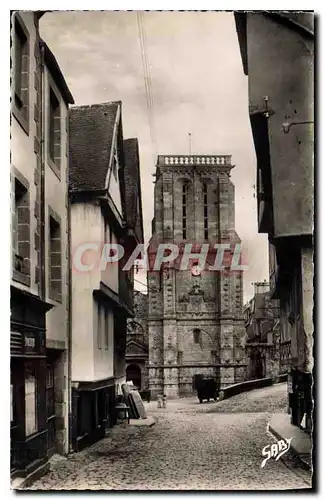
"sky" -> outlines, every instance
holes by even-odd
[[[144,228],[146,242],[151,237],[151,222],[154,213],[153,198],[153,186],[154,159],[157,154],[189,154],[188,132],[191,133],[191,154],[231,154],[234,167],[231,174],[235,187],[236,230],[240,236],[248,267],[244,274],[244,302],[253,296],[253,282],[268,280],[268,260],[267,235],[259,235],[257,231],[257,217],[255,191],[256,175],[256,161],[248,114],[248,81],[243,72],[233,14],[225,12],[144,12],[144,20],[153,99],[156,145],[151,144],[139,35],[136,12],[82,11],[58,11],[44,14],[40,26],[41,35],[55,55],[77,105],[91,104],[121,100],[124,138],[138,137],[139,143]],[[145,281],[143,276],[137,280]]]

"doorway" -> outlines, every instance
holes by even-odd
[[[139,391],[141,390],[141,368],[136,364],[130,364],[126,369],[126,381],[132,381]]]

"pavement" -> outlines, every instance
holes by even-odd
[[[85,450],[66,458],[57,458],[49,473],[32,485],[28,490],[124,490],[177,490],[242,490],[309,490],[311,486],[311,474],[299,466],[288,453],[280,460],[269,459],[264,468],[261,468],[263,447],[272,443],[275,437],[267,431],[272,414],[284,414],[287,398],[286,384],[279,384],[234,397],[229,400],[199,404],[197,397],[167,401],[167,409],[158,409],[156,402],[145,403],[147,414],[155,420],[155,425],[142,427],[122,424],[114,427],[108,436]]]
[[[139,427],[152,427],[155,423],[156,422],[153,416],[147,416],[147,418],[143,419],[130,419],[129,425]]]
[[[301,429],[291,424],[289,415],[280,413],[276,413],[271,418],[269,424],[269,430],[278,440],[283,439],[292,439],[290,447],[292,452],[300,461],[306,469],[310,470],[312,466],[312,446],[311,437]]]

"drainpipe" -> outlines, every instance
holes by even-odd
[[[69,453],[73,453],[72,438],[73,425],[72,402],[72,306],[71,302],[72,298],[72,282],[71,259],[71,203],[69,193],[69,178],[68,174],[69,170],[69,157],[68,155],[67,176],[68,202],[67,213],[68,247],[68,299],[67,297],[68,303],[68,428]],[[67,143],[69,148],[69,129],[68,127],[67,136]],[[67,109],[67,113],[69,113],[69,106]]]
[[[44,125],[45,111],[45,90],[44,67],[44,48],[42,45],[41,50],[40,75],[41,103],[40,115],[41,138],[40,147],[41,169],[40,192],[40,295],[42,300],[45,301],[46,297],[45,262],[45,129]]]

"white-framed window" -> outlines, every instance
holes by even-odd
[[[103,346],[103,341],[102,343],[103,337],[103,329],[102,314],[102,310],[103,310],[102,306],[98,301],[97,306],[97,348],[101,350]]]
[[[37,407],[37,388],[36,371],[34,367],[31,366],[26,368],[25,381],[25,431],[26,437],[36,432],[38,428]]]
[[[97,348],[101,350],[109,350],[109,313],[107,307],[103,304],[98,302],[97,305]]]
[[[48,259],[49,265],[49,294],[53,300],[62,301],[62,259],[61,236],[61,226],[59,221],[51,215],[49,217],[49,255]]]
[[[48,125],[48,150],[49,156],[51,160],[59,170],[61,161],[61,112],[59,99],[54,91],[50,85],[49,90],[49,102]]]
[[[104,332],[104,348],[105,350],[109,350],[109,314],[108,309],[105,309],[104,312],[105,327]]]
[[[15,192],[14,197],[14,206],[12,214],[12,247],[15,254],[18,255],[19,251],[18,246],[19,239],[18,234],[18,230],[19,224],[18,215],[17,196]]]
[[[111,229],[106,219],[105,222],[105,236],[104,234],[105,239],[105,243],[107,244],[111,244],[112,237],[111,233]]]
[[[19,255],[19,225],[23,225],[24,223],[29,224],[28,218],[25,223],[26,213],[22,212],[27,210],[27,215],[29,215],[28,198],[28,191],[26,187],[17,179],[15,179],[14,188],[14,195],[12,217],[12,246],[15,254]]]
[[[17,11],[13,16],[13,34],[12,38],[14,51],[13,58],[13,77],[14,91],[13,108],[14,114],[17,119],[27,134],[29,133],[29,108],[30,66],[29,32]]]

